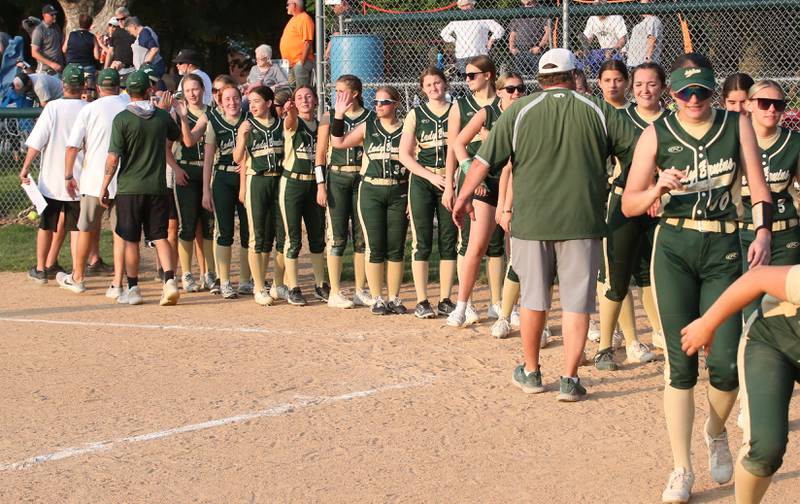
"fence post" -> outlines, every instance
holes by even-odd
[[[562,0],[562,47],[569,50],[569,9],[568,5],[570,0]]]
[[[324,0],[316,0],[315,3],[316,12],[315,17],[316,45],[315,50],[316,54],[317,96],[318,102],[317,113],[317,117],[321,118],[325,110],[325,66],[324,62],[325,54],[325,31],[324,4]]]

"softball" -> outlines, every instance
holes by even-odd
[[[37,212],[35,211],[30,211],[27,215],[28,219],[32,221],[36,220],[39,216]]]

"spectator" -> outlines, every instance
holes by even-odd
[[[160,53],[158,38],[157,34],[148,26],[143,26],[137,17],[131,16],[124,21],[124,28],[135,39],[131,46],[133,61],[133,66],[138,70],[142,65],[147,64],[151,65],[157,77],[161,77],[165,71],[165,62]]]
[[[251,69],[247,81],[249,89],[262,85],[269,87],[274,91],[289,86],[288,78],[280,67],[272,63],[272,48],[268,45],[262,44],[255,49],[255,56],[256,64]]]
[[[62,49],[66,57],[66,63],[75,63],[82,66],[86,74],[94,74],[96,70],[95,65],[100,56],[100,47],[95,37],[89,30],[93,22],[93,18],[85,14],[79,15],[79,28],[71,32],[63,44]]]
[[[524,75],[532,75],[536,73],[539,56],[549,46],[550,36],[550,20],[540,17],[532,17],[532,18],[512,20],[509,26],[509,49],[514,58],[516,70]],[[537,6],[537,0],[521,0],[524,8]]]
[[[31,37],[31,55],[38,61],[37,72],[44,73],[56,74],[61,72],[65,63],[64,56],[62,51],[63,35],[62,30],[56,22],[57,10],[51,5],[47,3],[42,9],[43,22],[38,25],[33,31]]]
[[[14,78],[13,83],[14,90],[17,94],[27,96],[38,101],[42,108],[50,101],[61,98],[63,95],[62,82],[58,77],[46,74],[32,74],[20,73]]]
[[[115,16],[109,21],[109,25],[113,26],[109,48],[109,52],[104,63],[106,67],[113,67],[118,70],[133,67],[133,55],[132,46],[136,39],[124,28],[127,20],[130,15],[126,8],[120,7],[115,12]]]
[[[210,105],[212,102],[212,83],[209,75],[199,68],[200,56],[197,52],[191,49],[183,49],[178,54],[173,61],[178,71],[179,75],[183,76],[189,74],[193,74],[197,75],[202,79],[204,88],[203,95],[203,105]],[[176,88],[182,89],[180,82]]]
[[[314,59],[313,47],[314,39],[314,21],[304,8],[304,0],[287,0],[287,11],[292,17],[287,24],[280,39],[280,48],[281,56],[289,62],[290,68],[288,79],[289,85],[295,88],[312,85],[311,77]]]
[[[633,68],[647,62],[660,63],[660,56],[663,44],[663,28],[662,23],[657,16],[650,14],[643,14],[643,19],[632,29],[627,48],[627,66]],[[652,0],[639,0],[643,3],[650,3]]]
[[[8,45],[10,40],[10,36],[7,30],[6,24],[4,19],[0,16],[0,61],[2,61],[2,56],[5,50]]]
[[[112,17],[107,24],[106,27],[105,33],[98,36],[97,40],[100,47],[101,54],[99,60],[104,68],[110,50],[111,42],[111,37],[115,28],[118,27],[118,23],[115,18]]]
[[[623,17],[619,15],[598,15],[589,17],[583,34],[585,47],[584,51],[580,51],[580,56],[587,55],[589,68],[592,74],[595,75],[603,61],[610,59],[621,59],[619,52],[626,42],[627,30]],[[595,38],[601,48],[589,51],[589,46]],[[593,0],[594,5],[606,5],[606,0]]]
[[[455,43],[455,51],[456,63],[459,73],[463,74],[469,59],[479,55],[488,55],[494,42],[502,37],[505,31],[495,20],[460,20],[448,23],[440,33],[442,39],[448,43]],[[458,0],[458,7],[463,11],[473,10],[477,0]]]

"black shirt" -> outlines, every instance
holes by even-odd
[[[114,30],[111,36],[111,46],[113,49],[113,56],[112,61],[121,61],[124,67],[133,67],[133,57],[131,45],[135,42],[135,38],[127,32],[124,28],[119,27]]]
[[[93,66],[95,63],[93,52],[95,39],[93,34],[86,30],[75,30],[70,33],[67,41],[66,62],[79,64],[83,66]]]

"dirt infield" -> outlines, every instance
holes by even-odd
[[[185,295],[177,307],[158,307],[159,284],[144,281],[145,306],[119,306],[103,297],[107,279],[89,279],[90,290],[80,295],[26,281],[23,274],[2,273],[0,281],[11,288],[0,302],[0,405],[0,502],[216,502],[570,502],[658,503],[671,461],[662,412],[663,362],[627,367],[616,373],[599,373],[589,366],[581,369],[591,399],[573,405],[555,401],[562,352],[556,309],[550,316],[555,339],[541,356],[548,393],[528,397],[509,384],[510,372],[521,357],[519,337],[499,341],[488,336],[489,322],[465,331],[446,328],[443,319],[421,321],[409,316],[374,317],[365,308],[337,312],[317,302],[301,309],[282,304],[263,309],[248,298],[224,302],[206,293]],[[700,431],[705,412],[698,414],[693,446],[696,477],[694,502],[731,502],[734,485],[718,486],[710,480]],[[799,502],[800,442],[793,431],[785,462],[765,502]],[[742,437],[733,419],[728,424],[734,451]],[[800,428],[800,406],[795,402],[791,410],[792,430]],[[414,292],[406,285],[403,296],[410,308]],[[486,289],[477,292],[484,315]],[[697,398],[705,392],[705,376]]]

